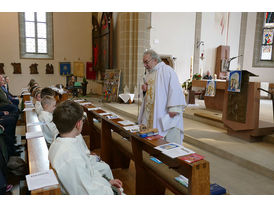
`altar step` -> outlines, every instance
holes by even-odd
[[[227,135],[226,131],[221,129],[210,126],[203,123],[191,120],[187,120],[185,123],[184,141],[190,144],[212,153],[218,156],[233,162],[243,167],[270,178],[274,181],[274,169],[273,158],[274,150],[274,144],[266,142],[248,142],[244,140],[234,137]]]

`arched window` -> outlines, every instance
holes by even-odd
[[[261,52],[260,59],[263,60],[268,61],[272,61],[273,59],[273,40],[274,22],[274,12],[265,12],[264,17],[262,33],[263,33],[262,37]]]
[[[272,12],[258,12],[257,15],[256,25],[255,36],[254,48],[253,57],[253,62],[252,66],[255,67],[274,67],[273,43],[273,38],[274,26],[273,17],[274,13]]]
[[[52,13],[44,12],[20,12],[19,15],[20,40],[20,58],[34,58],[49,59],[53,59],[53,37],[52,26],[53,28],[52,21]]]

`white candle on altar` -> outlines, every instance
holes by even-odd
[[[191,56],[190,65],[190,78],[192,81],[193,75],[193,56]]]

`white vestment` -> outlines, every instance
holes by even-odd
[[[113,195],[111,185],[102,175],[99,171],[95,170],[90,160],[85,151],[83,151],[78,139],[74,138],[57,137],[51,145],[49,151],[49,159],[52,166],[55,170],[57,174],[61,187],[63,194],[78,195]]]
[[[38,115],[42,112],[40,111],[43,111],[43,108],[40,101],[36,101],[35,106],[35,110]]]
[[[42,127],[42,131],[45,138],[47,142],[47,143],[51,144],[56,136],[57,136],[59,132],[56,126],[52,120],[53,118],[52,113],[45,111],[41,111],[41,112],[38,116],[39,121],[41,122],[45,122],[45,124],[40,127]]]
[[[153,114],[153,124],[152,128],[157,128],[159,131],[159,135],[166,137],[166,141],[182,144],[183,138],[183,110],[186,105],[185,98],[180,84],[177,75],[174,70],[163,62],[160,62],[151,70],[147,76],[148,80],[148,86],[146,95],[143,100],[138,119],[139,124],[149,125],[149,115]],[[161,119],[169,112],[178,112],[179,117],[177,123],[175,127],[164,131]],[[153,111],[149,111],[146,107],[150,107]],[[153,101],[153,106],[151,106],[151,101]]]
[[[112,172],[108,164],[105,163],[105,162],[98,159],[99,157],[96,155],[91,155],[90,151],[87,146],[81,134],[75,137],[78,141],[79,145],[81,149],[81,150],[85,152],[87,156],[90,160],[91,165],[93,166],[95,170],[99,171],[102,175],[106,175],[109,179],[114,179],[113,176]]]

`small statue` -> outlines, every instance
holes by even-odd
[[[29,68],[30,68],[30,74],[39,74],[37,68],[38,64],[36,63],[32,64],[31,65]]]
[[[54,74],[54,69],[52,64],[46,64],[46,74]]]
[[[202,78],[204,79],[208,79],[211,80],[212,78],[211,73],[210,75],[210,71],[207,71],[206,75]]]
[[[12,67],[13,65],[14,70],[13,74],[21,74],[22,73],[21,70],[21,63],[11,63]]]
[[[0,63],[0,74],[5,74],[4,69],[4,63]]]

